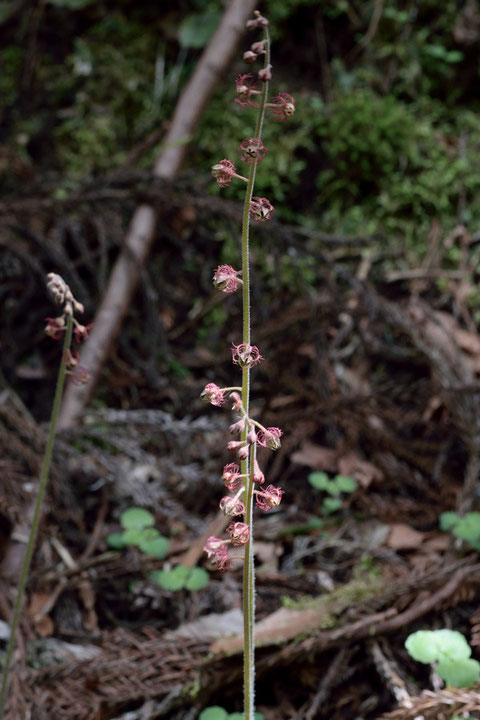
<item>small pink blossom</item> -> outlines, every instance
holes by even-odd
[[[241,410],[243,406],[243,403],[240,394],[236,392],[232,392],[230,396],[230,398],[232,401],[232,410],[235,411]]]
[[[255,491],[256,499],[256,503],[259,508],[265,512],[277,507],[280,503],[284,491],[270,484],[264,491]]]
[[[236,176],[236,170],[235,165],[231,161],[227,159],[223,159],[223,160],[211,167],[211,173],[216,180],[219,186],[223,187],[231,183],[232,179]]]
[[[261,139],[259,138],[246,137],[241,143],[239,147],[242,153],[241,156],[241,160],[249,164],[250,164],[256,161],[258,165],[268,152]]]
[[[45,333],[50,337],[55,340],[60,338],[62,333],[65,329],[65,319],[63,315],[56,318],[46,318],[46,322]]]
[[[200,396],[204,401],[210,403],[215,406],[219,407],[223,405],[225,401],[225,392],[214,383],[208,383],[205,387]]]
[[[256,59],[257,58],[257,54],[251,50],[247,50],[249,51],[244,52],[243,57],[244,62],[248,64],[252,64]]]
[[[232,545],[236,546],[244,544],[248,542],[250,538],[250,531],[249,527],[246,523],[233,521],[226,529],[226,531],[230,536]]]
[[[254,11],[255,18],[248,20],[245,27],[249,30],[262,29],[269,25],[268,19],[262,16],[258,10]]]
[[[252,220],[260,222],[270,220],[273,215],[274,211],[274,207],[267,198],[263,198],[253,197],[251,201],[249,212],[250,216]]]
[[[83,366],[77,365],[71,374],[72,375],[71,380],[73,384],[77,386],[89,383],[90,377],[90,372]]]
[[[74,319],[74,327],[73,332],[75,336],[76,342],[80,342],[88,338],[88,332],[93,326],[93,322],[85,326],[79,323]]]
[[[242,515],[245,513],[245,505],[240,499],[233,497],[228,496],[224,496],[221,500],[219,504],[220,509],[227,515],[231,516]]]
[[[213,282],[215,288],[226,293],[232,293],[237,290],[242,281],[238,276],[241,272],[235,270],[231,265],[219,265],[214,273]]]
[[[66,364],[68,370],[73,370],[77,368],[79,357],[79,353],[75,350],[68,349],[64,356],[64,361]]]
[[[232,560],[225,546],[227,541],[219,539],[214,536],[210,536],[208,539],[206,544],[203,549],[214,566],[221,572],[228,570],[232,564]]]
[[[242,482],[242,478],[240,474],[240,470],[239,466],[235,463],[230,463],[225,465],[223,470],[222,479],[223,483],[229,491],[234,491],[240,486]]]
[[[284,121],[291,117],[295,112],[295,100],[291,94],[283,92],[273,98],[271,103],[268,103],[268,106],[277,121]]]
[[[264,447],[268,447],[274,450],[278,449],[281,445],[280,438],[283,434],[282,429],[275,427],[269,427],[258,432],[257,439],[258,444]]]
[[[230,434],[238,434],[242,432],[245,428],[245,422],[246,422],[245,418],[242,418],[238,421],[229,426],[229,430]]]
[[[243,107],[249,105],[254,107],[258,107],[258,103],[254,102],[251,97],[261,93],[256,87],[256,81],[252,74],[241,74],[235,79],[236,87],[236,91],[238,96],[235,100],[236,103]]]
[[[248,456],[248,444],[244,441],[231,441],[227,443],[227,449],[231,451],[235,451],[237,455],[241,460],[245,460]]]
[[[238,365],[243,368],[252,367],[259,363],[263,359],[259,351],[258,347],[249,345],[248,343],[240,343],[242,344],[232,346],[232,359],[233,363]]]
[[[255,457],[254,466],[253,481],[258,484],[262,484],[265,482],[265,478],[264,474],[260,468],[260,467],[256,458]]]
[[[252,44],[251,47],[251,51],[257,55],[266,53],[265,52],[265,38],[264,40],[258,41]]]
[[[258,79],[262,82],[267,82],[271,80],[272,78],[272,71],[271,73],[272,67],[270,63],[263,68],[260,69],[257,74]]]

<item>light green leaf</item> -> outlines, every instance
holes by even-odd
[[[212,706],[202,711],[200,715],[198,720],[228,720],[228,714],[222,707],[218,706]]]
[[[144,529],[130,528],[132,529],[125,530],[123,533],[124,542],[128,545],[133,545],[138,546],[141,541],[144,540]]]
[[[332,482],[326,473],[318,471],[309,474],[308,478],[308,482],[316,489],[326,491],[331,487]]]
[[[460,632],[447,629],[440,629],[435,631],[436,640],[439,650],[438,658],[440,661],[445,660],[450,660],[454,661],[469,658],[471,654],[471,650],[465,637]]]
[[[342,500],[338,498],[331,497],[327,497],[322,504],[322,509],[324,512],[329,514],[335,512],[341,508],[343,504]]]
[[[121,549],[125,547],[127,543],[125,541],[123,532],[117,531],[119,532],[114,532],[108,535],[106,539],[107,545],[112,548],[117,549]]]
[[[357,488],[357,484],[355,480],[347,476],[343,475],[338,475],[332,480],[335,484],[337,489],[339,492],[350,493],[354,492]]]
[[[439,653],[438,645],[435,633],[433,631],[425,630],[421,630],[409,635],[405,642],[405,647],[412,658],[417,661],[428,664],[432,663],[438,659]]]
[[[134,528],[138,529],[148,527],[154,525],[155,519],[150,512],[142,508],[132,507],[123,512],[120,517],[120,524],[126,529],[130,529]]]
[[[457,513],[450,511],[442,513],[439,517],[439,525],[441,530],[445,531],[449,531],[459,522],[459,517]]]
[[[189,575],[190,569],[181,564],[170,570],[155,571],[150,574],[150,578],[166,590],[175,591],[181,590],[184,586],[188,575]]]
[[[165,557],[167,553],[169,545],[169,539],[161,535],[152,539],[146,539],[141,541],[138,545],[141,550],[145,553],[155,557],[161,559]]]
[[[203,588],[208,584],[210,577],[208,572],[203,568],[197,567],[193,567],[190,572],[185,583],[185,588],[190,591],[195,591],[199,590]]]
[[[436,669],[441,678],[449,685],[460,688],[464,688],[469,687],[478,681],[480,674],[480,663],[473,659],[468,658],[460,660],[443,660],[437,664]]]

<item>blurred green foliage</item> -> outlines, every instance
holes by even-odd
[[[287,89],[296,96],[297,114],[288,124],[266,122],[263,140],[270,150],[258,171],[258,191],[276,204],[278,218],[339,234],[383,232],[386,238],[422,254],[434,218],[445,233],[459,222],[473,228],[480,219],[480,137],[479,100],[475,91],[480,61],[479,43],[467,38],[469,28],[463,5],[453,0],[391,1],[385,6],[374,33],[369,33],[375,7],[373,0],[360,3],[349,0],[286,0],[281,3],[265,0],[260,9],[271,19],[274,69],[273,93]],[[65,180],[106,172],[123,163],[133,148],[170,119],[177,97],[218,21],[223,7],[220,0],[166,0],[160,9],[142,1],[133,6],[125,0],[96,3],[85,0],[53,0],[44,6],[33,46],[28,18],[1,27],[0,114],[7,144],[24,163],[60,173]],[[237,146],[242,138],[253,133],[253,114],[234,105],[233,79],[223,81],[206,110],[191,147],[188,163],[204,179],[210,166],[223,157],[238,158]],[[12,191],[11,164],[0,161],[0,175],[5,191]],[[140,165],[149,168],[159,148],[161,137],[141,156]],[[242,188],[230,187],[221,191],[225,197],[241,198]],[[62,38],[53,38],[48,29],[52,23],[65,29]],[[238,58],[232,75],[246,69]],[[220,192],[213,181],[207,185],[213,194]]]

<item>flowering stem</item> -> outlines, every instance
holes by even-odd
[[[49,433],[42,466],[33,517],[20,576],[10,627],[10,632],[2,678],[2,684],[0,692],[0,720],[4,717],[5,706],[7,698],[9,671],[15,646],[15,642],[22,606],[22,602],[33,554],[51,462],[57,421],[63,392],[67,367],[67,356],[71,345],[73,324],[72,315],[68,315],[67,319],[61,363],[59,369],[51,417]]]
[[[249,459],[241,462],[241,472],[247,475],[244,481],[245,493],[245,509],[244,522],[248,525],[250,532],[249,540],[245,546],[245,557],[243,575],[244,656],[244,710],[245,720],[254,720],[254,675],[255,671],[254,654],[255,592],[255,584],[253,546],[253,501],[255,444],[251,444]],[[257,161],[251,163],[245,197],[242,228],[242,264],[243,336],[243,343],[250,345],[251,327],[250,298],[249,232],[250,216],[250,208],[255,180]],[[260,139],[265,115],[265,108],[268,92],[268,82],[264,82],[262,90],[257,118],[255,137]],[[242,370],[242,401],[245,414],[249,416],[250,386],[250,368],[245,366]],[[270,46],[268,28],[265,26],[265,67],[270,63]],[[247,426],[242,434],[242,440],[246,440],[248,429]]]

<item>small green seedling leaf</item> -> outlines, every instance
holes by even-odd
[[[439,656],[439,650],[437,641],[434,631],[422,630],[409,635],[405,643],[405,647],[412,658],[417,661],[428,664],[435,662]]]
[[[106,541],[108,546],[114,549],[121,549],[125,548],[126,544],[124,537],[124,533],[119,531],[111,533],[107,536]]]
[[[439,517],[439,526],[442,531],[448,531],[452,530],[457,523],[459,519],[459,517],[457,513],[449,511],[442,513]]]
[[[331,481],[326,473],[322,472],[314,472],[309,474],[308,481],[315,489],[319,490],[328,491],[331,485]]]
[[[245,717],[244,713],[239,713],[235,712],[228,715],[228,720],[244,720],[244,716]],[[264,720],[264,717],[263,713],[257,712],[255,712],[254,715],[255,720]]]
[[[199,720],[228,720],[228,713],[222,707],[218,706],[212,706],[202,711],[199,717]]]
[[[142,508],[132,507],[123,512],[120,517],[120,522],[123,528],[128,529],[140,529],[154,525],[155,519],[150,512]]]
[[[471,512],[460,518],[458,520],[452,531],[456,537],[468,541],[476,550],[480,549],[480,512]]]
[[[173,591],[181,590],[185,585],[188,576],[191,569],[181,564],[170,570],[155,571],[150,574],[150,578],[166,590]]]
[[[354,492],[357,488],[357,484],[355,480],[347,476],[343,475],[337,475],[333,481],[338,491],[338,492],[349,493]]]
[[[144,539],[144,530],[141,528],[130,528],[132,529],[125,530],[123,534],[124,541],[126,545],[133,545],[138,546]]]
[[[198,567],[193,567],[190,572],[185,583],[185,588],[190,591],[197,591],[204,588],[208,583],[210,578],[209,574],[205,569]]]
[[[139,542],[138,546],[142,552],[157,558],[162,559],[166,556],[168,550],[169,544],[169,540],[165,537],[160,535],[160,536],[150,539],[143,540]]]
[[[443,660],[438,663],[436,669],[441,678],[450,686],[461,688],[469,687],[478,681],[480,674],[480,663],[473,659],[468,658],[459,660]]]
[[[342,507],[343,503],[341,499],[332,497],[327,497],[322,504],[322,509],[325,513],[329,514],[334,512],[338,510]]]
[[[460,632],[447,629],[440,629],[435,631],[434,632],[439,652],[437,659],[441,660],[450,660],[454,661],[466,659],[471,656],[471,649],[465,637]]]

